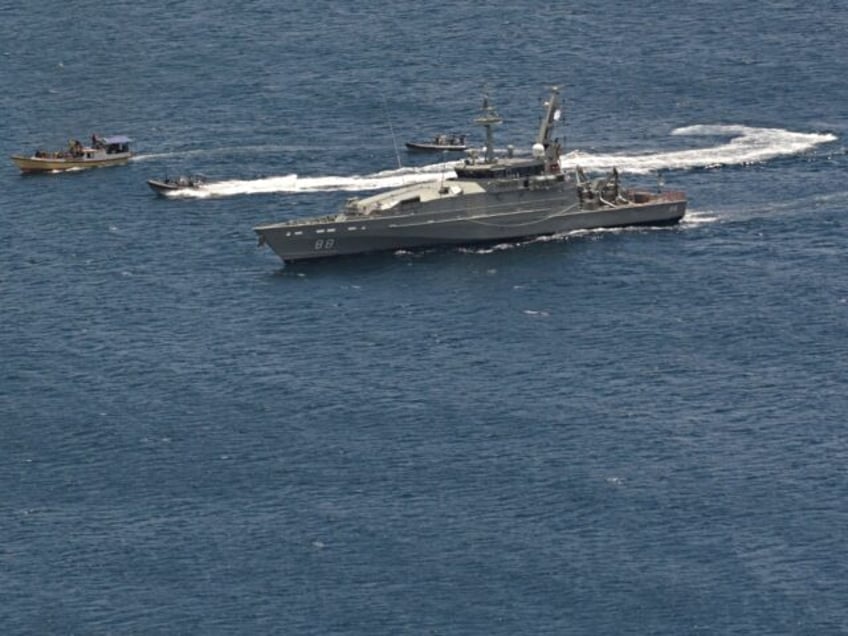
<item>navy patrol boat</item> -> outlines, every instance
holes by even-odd
[[[482,114],[474,121],[484,127],[486,139],[483,156],[472,150],[465,162],[455,168],[456,178],[401,187],[362,198],[351,199],[338,212],[321,217],[297,219],[254,227],[261,245],[266,244],[285,262],[388,250],[410,249],[438,245],[469,245],[555,234],[577,230],[640,225],[657,226],[677,223],[685,214],[688,200],[683,192],[655,192],[621,187],[617,170],[604,177],[588,180],[579,168],[567,176],[560,166],[561,146],[552,135],[561,113],[558,88],[554,87],[545,105],[545,110],[530,158],[495,157],[492,128],[503,121],[485,97]]]

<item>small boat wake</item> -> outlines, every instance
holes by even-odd
[[[729,141],[710,147],[642,155],[602,154],[595,155],[576,150],[563,156],[563,164],[566,168],[578,165],[585,170],[604,171],[616,167],[619,171],[634,174],[646,174],[669,170],[687,170],[762,163],[776,158],[804,154],[819,145],[835,141],[838,137],[829,133],[801,133],[773,128],[759,128],[737,125],[695,125],[675,129],[671,134],[675,136],[691,136],[730,137]]]
[[[674,136],[730,138],[714,146],[645,154],[596,154],[575,150],[561,156],[561,165],[567,169],[579,166],[587,172],[609,171],[614,167],[621,173],[648,174],[664,171],[702,169],[762,163],[780,157],[801,155],[822,144],[835,141],[838,137],[829,133],[801,133],[775,128],[760,128],[737,125],[693,125],[672,130]],[[254,194],[285,193],[305,193],[327,191],[373,191],[413,184],[455,178],[454,168],[459,162],[449,161],[422,166],[387,170],[367,175],[302,177],[296,174],[244,180],[211,181],[199,188],[176,191],[167,195],[173,198],[204,198]]]
[[[456,177],[452,162],[413,168],[406,168],[384,171],[368,175],[345,177],[341,176],[303,177],[294,174],[247,180],[230,180],[209,182],[198,188],[175,191],[167,195],[173,198],[199,198],[222,197],[250,194],[289,193],[302,193],[326,191],[362,191],[379,190],[411,184],[429,182]]]
[[[197,148],[176,150],[165,152],[137,154],[130,160],[134,162],[144,162],[175,158],[183,158],[197,156],[207,157],[214,156],[252,156],[268,154],[276,154],[311,151],[313,148],[300,145],[266,145],[227,146],[216,148]]]

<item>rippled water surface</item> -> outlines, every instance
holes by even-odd
[[[127,133],[138,154],[128,166],[69,174],[21,177],[6,159],[0,192],[0,627],[7,634],[269,633],[314,634],[836,634],[848,632],[848,481],[848,362],[846,130],[848,13],[835,1],[651,3],[651,9],[609,0],[583,7],[536,2],[339,3],[335,2],[55,2],[0,4],[0,149],[4,155],[63,146],[70,137]],[[455,129],[482,140],[472,121],[487,91],[504,119],[496,145],[527,153],[549,85],[559,84],[566,102],[563,164],[596,172],[617,166],[626,182],[687,191],[690,210],[680,227],[580,233],[472,249],[436,248],[289,266],[256,245],[253,225],[332,211],[347,198],[417,180],[451,178],[452,158],[407,156],[402,141]],[[155,197],[145,179],[204,173],[209,185],[181,199]]]

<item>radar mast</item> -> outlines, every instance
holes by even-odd
[[[486,131],[485,152],[485,161],[489,163],[494,163],[494,152],[492,127],[499,124],[503,121],[490,103],[488,95],[484,95],[483,105],[482,109],[483,113],[473,121],[478,124],[484,126]]]

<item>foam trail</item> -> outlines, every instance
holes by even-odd
[[[141,162],[153,160],[195,154],[200,154],[193,151],[189,151],[185,152],[178,152],[156,153],[150,153],[133,156],[129,161],[136,162]]]
[[[392,188],[417,183],[429,182],[457,177],[450,164],[435,164],[418,168],[405,168],[383,171],[369,175],[345,177],[341,176],[301,177],[295,174],[248,180],[232,180],[209,182],[199,188],[176,191],[167,195],[174,198],[200,198],[219,197],[249,194],[286,193],[301,193],[321,191],[365,191]]]
[[[737,125],[695,125],[672,130],[674,136],[729,137],[729,140],[710,147],[638,155],[616,154],[594,154],[576,150],[561,156],[561,165],[566,169],[578,166],[589,172],[610,170],[613,166],[623,173],[644,174],[672,170],[680,170],[760,163],[779,157],[803,154],[819,145],[837,140],[835,135],[827,133],[800,133],[774,128],[759,128]],[[442,162],[420,167],[409,167],[383,171],[367,175],[302,177],[295,174],[246,180],[233,180],[210,182],[198,189],[181,191],[168,195],[173,197],[196,198],[219,197],[250,194],[285,193],[301,193],[323,191],[369,191],[393,188],[405,185],[455,178],[454,168],[458,162]]]
[[[664,170],[679,170],[760,163],[782,156],[800,155],[819,145],[837,140],[836,136],[826,133],[800,133],[774,128],[756,128],[738,125],[694,125],[673,130],[672,134],[678,136],[731,136],[730,141],[711,147],[642,155],[590,154],[575,150],[561,157],[564,167],[569,168],[578,165],[587,170],[608,170],[615,166],[622,172],[643,174]]]
[[[301,145],[248,145],[244,146],[230,146],[219,148],[207,149],[199,148],[157,153],[147,153],[134,156],[130,161],[139,162],[168,158],[200,156],[206,157],[215,156],[250,155],[267,154],[276,154],[307,151],[312,149]]]

